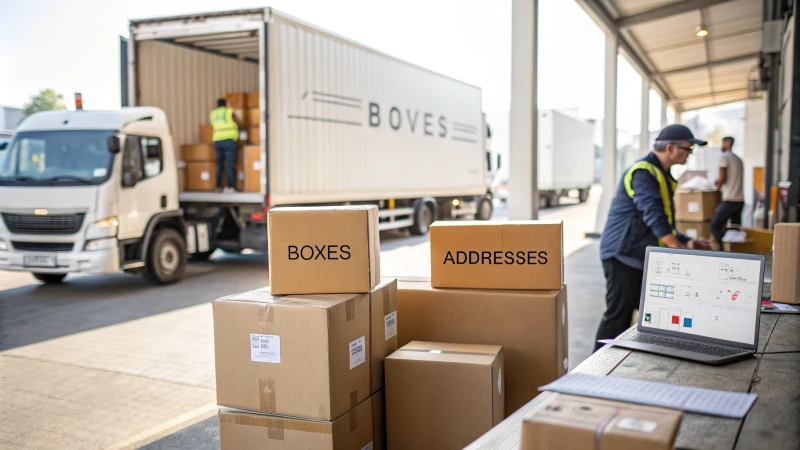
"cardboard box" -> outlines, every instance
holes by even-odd
[[[245,145],[240,152],[240,158],[241,164],[240,173],[242,177],[243,186],[241,190],[248,192],[261,192],[262,165],[261,160],[261,149],[260,145]]]
[[[384,359],[397,350],[397,279],[384,279],[370,294],[370,309],[371,313],[370,328],[371,337],[370,342],[371,364],[371,393],[376,392],[384,387]]]
[[[248,136],[247,143],[257,145],[261,143],[260,134],[260,127],[256,125],[257,126],[252,126],[248,128],[247,132]]]
[[[216,159],[216,153],[213,144],[195,144],[191,145],[181,145],[181,160],[188,162],[214,162]]]
[[[704,238],[711,239],[711,235],[708,221],[704,222],[685,222],[679,221],[675,223],[675,228],[679,231],[693,239],[700,238]]]
[[[222,406],[320,420],[334,420],[370,396],[369,321],[370,315],[369,294],[337,294],[275,297],[266,288],[216,300],[212,304],[214,325],[217,403]]]
[[[206,144],[213,144],[213,127],[210,125],[200,125],[200,142]]]
[[[213,162],[186,162],[186,168],[185,189],[188,191],[213,191],[216,187],[216,164]]]
[[[249,107],[247,102],[248,98],[248,94],[243,92],[230,92],[225,94],[226,106],[232,108],[236,110],[241,110],[246,109]]]
[[[455,221],[451,222],[435,222],[430,228],[431,266],[431,283],[434,287],[447,288],[521,289],[560,289],[564,282],[562,222],[530,221]]]
[[[380,281],[378,219],[376,205],[357,206],[280,208],[270,210],[268,216],[269,259],[271,289],[274,294],[328,293],[370,293]]]
[[[245,116],[244,120],[245,124],[249,125],[250,127],[254,127],[260,125],[260,110],[257,108],[250,108],[244,111]]]
[[[387,446],[386,437],[386,422],[385,399],[385,395],[384,390],[380,390],[372,395],[373,417],[373,450],[386,450]]]
[[[582,397],[557,394],[553,394],[546,400],[547,404],[539,408],[523,421],[521,450],[580,449],[650,450],[672,450],[682,417],[682,413],[676,410]]]
[[[471,344],[491,344],[504,346],[506,373],[505,413],[507,417],[539,394],[538,387],[550,383],[566,373],[568,368],[568,347],[567,288],[549,291],[454,289],[435,289],[426,281],[409,281],[401,279],[398,284],[398,345],[402,346],[414,340]]]
[[[721,196],[720,192],[715,190],[707,191],[686,191],[680,190],[675,192],[674,198],[675,220],[679,221],[702,222],[712,220],[715,211],[721,200]]]
[[[242,121],[244,126],[247,127],[247,118],[246,111],[242,109],[234,109],[234,115],[239,119]],[[239,130],[240,132],[239,138],[240,140],[242,136],[241,129]]]
[[[724,250],[730,252],[770,255],[773,249],[774,235],[773,231],[746,227],[739,228],[746,233],[746,242],[727,242],[723,243]]]
[[[183,166],[184,167],[179,167],[178,172],[178,176],[179,192],[182,191],[186,190],[186,173],[185,162]]]
[[[258,91],[254,91],[252,92],[248,92],[247,95],[247,107],[250,108],[259,108],[260,102],[260,92]]]
[[[777,223],[774,230],[774,246],[771,299],[776,302],[795,304],[800,304],[800,223]]]
[[[459,450],[467,446],[501,421],[503,417],[503,351],[501,346],[453,344],[413,341],[386,358],[387,443],[391,450],[435,449],[440,450]]]
[[[351,449],[368,449],[374,438],[373,415],[373,403],[371,398],[367,398],[347,413],[332,421],[321,421],[254,413],[229,409],[221,409],[218,413],[220,450],[262,450],[311,449],[328,450]]]

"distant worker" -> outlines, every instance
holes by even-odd
[[[217,102],[218,107],[212,110],[210,114],[210,120],[213,130],[213,139],[216,157],[216,186],[218,191],[229,192],[233,192],[235,184],[235,167],[237,163],[239,130],[242,125],[241,120],[237,117],[232,108],[226,106],[226,102],[224,98],[220,98]],[[223,191],[222,182],[223,166],[226,170],[225,172],[227,184]]]
[[[709,225],[711,233],[718,245],[722,247],[723,228],[729,220],[735,225],[741,225],[741,216],[744,205],[743,184],[743,162],[737,155],[732,152],[734,137],[725,137],[722,141],[722,153],[719,160],[719,177],[716,183],[716,188],[722,192],[722,202],[717,208]]]
[[[606,279],[606,309],[596,334],[595,351],[602,346],[597,340],[615,338],[631,326],[634,310],[638,308],[642,288],[643,270],[646,247],[659,245],[668,247],[705,249],[709,248],[708,240],[701,238],[693,240],[675,229],[674,194],[677,183],[670,173],[671,166],[684,164],[696,145],[704,146],[707,142],[695,138],[689,129],[682,125],[676,124],[665,127],[656,138],[653,151],[626,170],[614,195],[600,243],[600,254]]]

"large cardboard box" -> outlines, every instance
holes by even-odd
[[[431,283],[434,287],[449,288],[524,289],[560,289],[564,282],[562,222],[532,221],[459,221],[455,222],[435,222],[430,228],[431,264]]]
[[[275,297],[265,288],[216,300],[212,305],[214,323],[217,401],[220,406],[322,420],[334,420],[370,396],[369,321],[369,294],[337,294]]]
[[[216,153],[213,144],[195,144],[191,145],[181,145],[181,160],[188,162],[212,162],[216,160]]]
[[[461,450],[501,421],[503,417],[503,348],[497,345],[474,345],[413,341],[386,358],[387,443],[391,450],[435,449],[440,450]]]
[[[216,164],[213,162],[186,162],[186,170],[185,187],[187,191],[213,191],[216,187]]]
[[[721,196],[720,192],[715,190],[705,191],[689,191],[679,190],[675,192],[674,198],[675,220],[679,221],[702,222],[712,220],[715,211],[721,200]]]
[[[705,238],[710,239],[711,235],[708,221],[702,222],[689,222],[679,221],[675,223],[675,228],[679,231],[693,239],[700,238]]]
[[[254,108],[258,109],[260,104],[260,92],[258,91],[254,91],[252,92],[248,92],[247,95],[247,107],[250,108]]]
[[[204,144],[213,144],[213,127],[210,125],[200,125],[200,142]]]
[[[236,110],[242,110],[248,108],[248,94],[243,92],[230,92],[225,94],[226,106],[232,108]]]
[[[783,303],[800,304],[800,223],[780,223],[775,225],[774,232],[774,247],[771,297],[773,301]]]
[[[369,449],[374,438],[373,413],[373,401],[369,397],[345,414],[331,421],[306,420],[298,418],[261,414],[231,409],[221,409],[218,413],[220,450],[283,450],[296,449],[339,450],[351,449],[356,450]]]
[[[514,290],[433,289],[428,281],[410,281],[401,279],[398,283],[398,345],[402,346],[413,340],[475,344],[491,344],[503,346],[505,357],[504,379],[506,377],[505,406],[506,417],[538,395],[538,387],[553,381],[568,371],[568,356],[567,288],[548,291]]]
[[[371,391],[373,394],[384,387],[384,359],[397,350],[397,279],[383,279],[379,285],[370,293],[370,309],[371,313],[370,328],[371,337],[370,342],[371,364]]]
[[[260,110],[257,108],[249,108],[244,112],[245,116],[243,120],[244,120],[245,124],[249,125],[250,127],[254,127],[260,125]]]
[[[280,208],[270,210],[268,216],[269,259],[271,289],[274,294],[330,293],[370,293],[380,281],[378,219],[376,205],[356,206]]]
[[[245,145],[240,152],[239,159],[241,163],[240,172],[242,176],[243,186],[241,190],[248,192],[261,192],[262,167],[261,158],[261,149],[260,145]]]
[[[553,449],[568,450],[599,449],[630,450],[672,450],[682,417],[682,413],[676,410],[568,395],[554,394],[547,400],[547,404],[538,409],[523,421],[521,450],[549,450]]]

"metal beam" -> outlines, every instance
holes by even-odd
[[[793,61],[787,63],[793,66],[792,78],[791,111],[790,125],[788,181],[791,182],[788,194],[788,214],[787,221],[792,222],[798,222],[798,207],[800,207],[800,59],[796,53]],[[794,30],[800,29],[800,18],[798,15],[797,6],[795,9],[792,20],[794,21]],[[800,37],[796,31],[791,38],[794,40],[793,45],[795,49],[800,48]]]
[[[627,28],[632,26],[657,20],[676,15],[701,9],[708,8],[717,4],[728,2],[729,0],[685,0],[629,16],[620,18],[615,21],[615,25],[619,28]]]
[[[639,152],[642,157],[649,153],[651,145],[649,137],[650,133],[649,131],[650,89],[650,80],[646,78],[642,78],[641,94],[640,129],[640,133]]]
[[[749,90],[745,87],[746,88],[740,88],[723,91],[717,91],[713,93],[708,93],[676,98],[669,101],[674,104],[679,103],[686,101],[690,101],[713,97],[716,96],[723,96],[728,94],[732,94],[742,92],[746,92]]]
[[[692,66],[688,66],[655,73],[652,75],[661,77],[708,68],[728,64],[743,62],[752,59],[758,59],[761,53],[751,53],[722,60],[716,60]]]
[[[607,221],[608,215],[618,180],[617,121],[618,57],[618,48],[619,34],[606,35],[605,56],[604,99],[603,137],[601,179],[602,193],[597,212],[595,230],[596,234],[601,234]]]

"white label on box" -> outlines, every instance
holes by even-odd
[[[384,316],[386,317],[384,318],[385,322],[385,340],[388,340],[397,335],[397,313],[398,312],[394,311]]]
[[[274,335],[250,334],[251,356],[251,361],[255,362],[280,363],[280,336]]]
[[[692,213],[695,213],[700,211],[699,204],[699,202],[695,201],[690,201],[692,202],[688,202],[687,207],[688,211]]]
[[[202,171],[200,175],[201,180],[206,181],[210,180],[210,173],[207,171]]]
[[[374,446],[372,441],[365,446],[360,450],[373,450]]]
[[[630,418],[625,417],[619,420],[616,425],[617,428],[622,429],[635,431],[649,433],[653,432],[657,427],[657,423],[655,422]]]
[[[691,228],[689,229],[687,229],[687,233],[686,233],[690,238],[695,239],[698,237],[697,229]]]
[[[499,394],[500,393],[502,393],[501,386],[502,388],[502,369],[500,369],[498,373],[497,385]]]
[[[350,361],[350,370],[362,364],[366,361],[366,354],[365,337],[363,336],[349,343]]]
[[[261,161],[254,161],[253,164],[253,170],[256,171],[260,171],[261,169]]]

